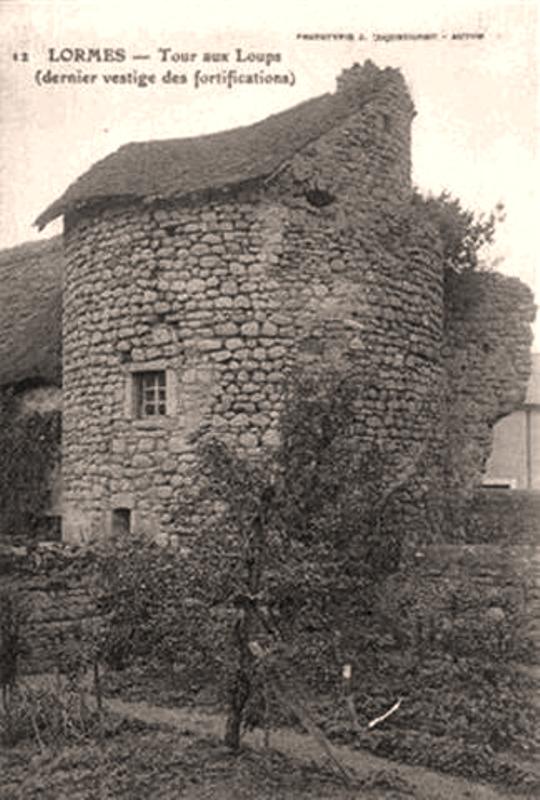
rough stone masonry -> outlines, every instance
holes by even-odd
[[[455,378],[459,354],[471,349],[445,321],[441,245],[433,228],[411,222],[410,134],[414,108],[401,73],[367,63],[342,72],[335,93],[314,99],[248,127],[202,137],[127,145],[95,165],[40,216],[38,225],[64,214],[65,275],[63,334],[63,423],[64,539],[75,542],[118,525],[168,536],[179,530],[175,510],[188,485],[194,457],[190,436],[203,425],[247,454],[274,442],[285,377],[289,370],[341,363],[362,375],[365,386],[362,414],[367,434],[392,456],[396,472],[418,444],[438,429],[440,437],[455,424],[455,392],[464,399]],[[532,301],[526,286],[514,284],[516,314],[511,318],[489,312],[492,327],[500,317],[511,331],[512,359],[489,383],[490,400],[481,417],[481,442],[468,473],[478,472],[487,456],[484,432],[526,387]],[[475,441],[478,413],[467,383],[462,433]],[[499,330],[495,351],[505,351],[509,339]]]

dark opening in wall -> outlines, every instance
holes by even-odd
[[[62,519],[60,515],[47,515],[43,521],[44,536],[43,538],[48,541],[61,541]]]
[[[306,190],[305,195],[306,198],[311,205],[320,208],[329,205],[335,201],[336,197],[326,190],[314,189]]]
[[[176,231],[177,230],[176,225],[165,225],[164,229],[167,235],[171,236],[175,235]]]
[[[388,133],[391,129],[391,118],[389,114],[383,114],[382,116],[383,126],[383,130]]]
[[[113,534],[120,535],[130,534],[131,530],[131,513],[130,509],[124,508],[117,508],[113,510],[112,519],[112,530]]]

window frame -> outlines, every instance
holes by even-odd
[[[136,405],[135,412],[136,419],[146,419],[167,416],[167,375],[166,370],[149,370],[138,372],[134,374],[135,390],[136,395],[135,400]]]
[[[177,398],[178,386],[176,371],[168,366],[164,361],[155,361],[157,362],[137,363],[131,364],[126,375],[124,408],[125,416],[142,425],[159,425],[178,414],[177,408],[178,402]],[[164,413],[144,414],[142,395],[144,376],[152,374],[162,373],[164,377],[163,389],[164,393],[164,398],[159,399],[159,386],[158,389],[157,402],[164,404]]]

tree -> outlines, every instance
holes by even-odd
[[[473,310],[482,298],[482,283],[476,279],[477,273],[491,268],[491,262],[487,259],[488,247],[493,244],[497,225],[504,220],[504,207],[499,202],[489,214],[476,214],[472,211],[463,207],[461,201],[445,191],[438,196],[431,196],[424,197],[417,192],[413,197],[413,208],[423,221],[430,221],[438,232],[442,246],[442,253],[444,268],[444,291],[445,325],[454,317]]]
[[[504,206],[498,203],[490,214],[476,214],[470,210],[464,208],[460,200],[453,197],[448,191],[444,191],[438,196],[429,195],[425,197],[416,192],[413,198],[413,206],[424,220],[430,221],[438,231],[442,245],[442,252],[446,272],[460,273],[485,267],[486,263],[482,256],[485,247],[493,243],[495,235],[496,225],[504,220]]]
[[[302,649],[310,636],[333,640],[338,605],[341,617],[352,596],[369,604],[370,591],[399,564],[400,540],[384,522],[393,497],[414,474],[419,456],[389,483],[384,453],[367,436],[357,409],[362,400],[362,384],[351,374],[328,370],[323,374],[299,377],[289,389],[280,419],[280,445],[272,452],[262,453],[258,459],[243,459],[214,437],[198,441],[199,467],[205,482],[195,501],[210,508],[217,503],[220,511],[190,550],[209,567],[205,552],[217,566],[208,586],[213,602],[229,606],[231,627],[228,715],[225,742],[236,751],[248,707],[262,679],[281,702],[288,696],[283,678],[290,663],[302,660]],[[303,716],[302,723],[314,726],[297,703],[295,714]],[[359,609],[350,607],[354,616]]]
[[[372,606],[374,593],[383,579],[398,567],[401,545],[399,527],[391,524],[393,499],[417,471],[422,450],[418,450],[399,470],[368,435],[359,411],[370,382],[346,371],[326,368],[321,373],[296,377],[285,396],[279,426],[279,445],[247,458],[214,437],[201,433],[195,444],[199,455],[194,479],[198,488],[188,502],[184,494],[177,510],[185,529],[195,510],[205,522],[183,538],[176,552],[145,541],[100,544],[105,582],[105,609],[111,623],[101,646],[104,657],[128,663],[133,656],[177,661],[187,683],[202,684],[210,677],[223,688],[228,710],[225,741],[236,752],[244,726],[266,724],[276,708],[296,716],[328,752],[329,745],[299,698],[305,688],[329,679],[334,687],[350,654],[359,649],[358,613]]]

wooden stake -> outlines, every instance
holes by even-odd
[[[334,767],[336,771],[342,778],[348,786],[352,785],[351,776],[346,768],[339,760],[335,754],[331,745],[328,739],[316,724],[305,707],[294,699],[289,692],[280,685],[275,677],[270,685],[277,699],[286,710],[292,710],[295,715],[304,727],[307,733],[311,735],[325,753]]]

